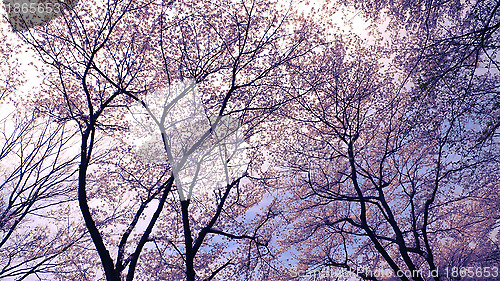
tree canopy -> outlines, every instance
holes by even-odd
[[[500,120],[499,1],[337,1],[309,2],[216,0],[212,1],[10,1],[4,0],[1,38],[0,93],[2,112],[0,150],[0,279],[13,280],[474,280],[499,276],[500,165],[499,134]]]

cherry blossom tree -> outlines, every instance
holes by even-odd
[[[460,269],[489,267],[498,256],[496,231],[498,216],[498,148],[495,121],[498,116],[498,58],[496,53],[498,26],[498,2],[467,3],[461,6],[454,2],[438,3],[391,3],[373,2],[381,11],[364,1],[358,5],[362,13],[381,24],[383,14],[390,16],[387,28],[379,39],[381,43],[363,47],[363,41],[351,37],[348,45],[341,43],[309,59],[316,67],[312,70],[294,66],[296,90],[289,93],[295,101],[282,111],[292,128],[285,145],[276,150],[277,165],[284,161],[280,172],[286,196],[276,199],[284,206],[280,209],[285,215],[279,220],[295,225],[283,241],[284,251],[296,251],[299,262],[295,272],[308,273],[322,268],[333,267],[357,273],[360,278],[371,280],[383,279],[379,272],[389,269],[391,274],[402,280],[445,280],[457,277],[450,274],[453,267]],[[374,25],[374,35],[380,26]]]
[[[288,14],[286,8],[277,3],[238,2],[194,3],[117,1],[77,6],[46,25],[37,26],[19,34],[39,55],[46,67],[40,68],[47,80],[43,87],[47,95],[32,101],[44,113],[62,122],[77,126],[81,140],[80,163],[78,173],[78,204],[96,251],[89,251],[88,256],[98,255],[106,280],[142,278],[213,278],[230,266],[234,275],[248,264],[239,261],[252,260],[254,255],[266,255],[267,238],[259,238],[259,229],[266,217],[256,219],[256,226],[239,218],[262,198],[265,189],[251,186],[249,180],[252,157],[236,172],[230,172],[234,152],[243,150],[242,143],[250,141],[257,125],[278,105],[285,101],[278,93],[285,63],[298,59],[315,46],[306,40],[307,26]],[[136,146],[138,106],[144,117],[151,119],[155,132],[144,132],[159,136],[164,151],[152,162]],[[194,185],[213,184],[211,178],[201,177],[200,164],[219,163],[223,184],[207,187],[206,192],[196,193]],[[250,254],[242,256],[224,252],[230,240],[238,242],[239,247],[247,248]],[[182,108],[194,84],[199,94],[193,107]],[[172,90],[176,85],[184,85],[183,94]],[[158,93],[165,94],[165,99],[155,98]],[[155,99],[164,106],[152,106]],[[249,145],[244,150],[258,149]],[[75,274],[82,274],[81,270],[74,269]],[[287,28],[296,23],[292,32]]]
[[[1,205],[0,223],[6,234],[0,249],[9,258],[0,276],[25,278],[32,274],[51,280],[103,279],[108,280],[244,280],[335,279],[320,272],[331,269],[354,272],[358,278],[370,280],[453,280],[452,268],[493,268],[498,260],[498,164],[499,93],[498,36],[500,2],[491,0],[469,1],[340,1],[333,3],[283,3],[279,1],[118,1],[65,2],[59,12],[35,22],[23,20],[10,27],[36,54],[41,63],[34,63],[42,78],[40,94],[23,97],[17,102],[36,110],[3,134],[4,153],[18,158],[22,172],[5,172],[20,184],[4,179],[3,198],[16,198]],[[15,234],[24,218],[50,209],[47,216],[72,221],[53,236],[42,234],[46,247],[39,251],[15,252],[13,237],[29,237],[48,223],[25,220],[32,232]],[[336,12],[351,9],[368,23],[365,31],[334,27]],[[17,85],[16,68],[1,67],[9,78],[0,89],[2,97]],[[67,140],[78,138],[78,152],[70,151]],[[79,161],[58,164],[60,154]],[[31,194],[46,194],[39,203]],[[13,47],[2,45],[2,56]],[[353,16],[347,13],[345,20],[352,23]],[[77,205],[70,196],[76,191]]]
[[[18,70],[24,66],[18,59],[20,50],[15,49],[15,44],[11,38],[2,33],[6,44],[0,46],[3,58],[8,64],[1,66],[0,91],[0,106],[2,110],[0,142],[0,235],[0,279],[12,278],[22,280],[33,274],[50,272],[57,263],[56,258],[81,239],[81,235],[74,236],[75,230],[72,225],[65,225],[64,217],[56,211],[73,202],[76,194],[72,192],[71,188],[75,181],[77,155],[68,152],[72,149],[74,132],[52,119],[46,118],[35,109],[18,105],[22,102],[22,97],[17,96],[26,82],[25,76]]]

